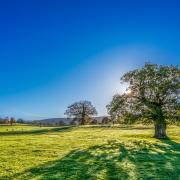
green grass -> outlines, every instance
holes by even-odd
[[[89,179],[95,180],[100,179],[125,179],[163,179],[161,180],[169,179],[176,180],[180,179],[180,127],[172,126],[168,129],[169,140],[157,140],[152,138],[153,132],[153,127],[133,126],[124,126],[106,127],[96,126],[74,127],[59,127],[59,128],[23,126],[0,126],[0,180],[10,179],[14,180],[19,179],[23,180],[30,179],[52,179],[69,180],[80,179],[84,180]]]

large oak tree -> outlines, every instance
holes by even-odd
[[[128,87],[126,92],[122,95],[118,94],[113,97],[113,99],[109,105],[107,105],[108,111],[111,116],[118,117],[127,117],[135,122],[139,120],[147,122],[153,122],[155,127],[155,132],[154,137],[159,138],[167,138],[166,131],[167,123],[170,122],[179,121],[179,114],[178,112],[180,108],[180,69],[176,66],[159,66],[155,64],[146,63],[144,67],[139,69],[134,70],[127,73],[121,78],[122,82],[128,83]]]
[[[96,109],[92,104],[90,101],[85,101],[87,100],[83,101],[76,102],[69,106],[66,111],[65,114],[66,115],[70,117],[72,117],[80,121],[80,124],[83,125],[86,123],[86,119],[94,115],[97,115],[97,113]]]

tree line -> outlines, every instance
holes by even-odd
[[[11,118],[7,117],[3,118],[0,118],[0,124],[11,125],[15,124],[16,123],[16,119],[12,117]]]
[[[117,122],[128,124],[136,123],[149,124],[154,124],[154,137],[160,139],[167,138],[166,128],[168,124],[180,123],[180,70],[178,66],[166,66],[149,63],[145,63],[145,65],[141,68],[130,71],[124,74],[121,78],[121,82],[128,84],[126,91],[122,94],[118,94],[114,95],[111,102],[107,106],[107,111],[110,117],[106,117],[102,123]],[[68,118],[72,118],[72,124],[77,122],[81,125],[89,124],[93,124],[93,116],[97,116],[97,111],[90,101],[84,100],[82,101],[76,102],[70,105],[65,112]],[[12,125],[17,122],[23,123],[23,120],[20,119],[17,121],[13,118],[0,119],[0,124],[10,124]]]
[[[121,82],[128,84],[127,90],[122,94],[118,94],[114,95],[112,101],[107,106],[107,110],[113,122],[119,121],[126,124],[139,122],[145,124],[153,123],[155,131],[154,136],[156,138],[162,139],[167,137],[166,129],[168,124],[176,123],[180,123],[180,69],[176,66],[166,66],[149,63],[145,63],[144,67],[125,73],[121,78]],[[88,118],[97,115],[97,111],[90,101],[80,101],[74,103],[68,107],[65,113],[68,117],[72,117],[76,120],[82,125],[86,124]]]
[[[16,120],[14,117],[9,117],[11,118],[7,117],[3,118],[0,117],[0,124],[3,125],[15,125],[17,123],[22,124],[26,122],[24,120],[20,118]]]

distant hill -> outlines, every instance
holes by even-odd
[[[54,125],[69,125],[72,121],[74,119],[70,118],[48,118],[50,119],[36,120],[32,122],[34,123],[45,124],[49,125],[47,124]]]
[[[55,125],[53,126],[58,125],[70,125],[72,123],[73,119],[74,118],[48,118],[50,119],[37,120],[31,122],[35,124],[40,124],[44,125],[42,124],[51,125]],[[93,122],[95,122],[95,124],[101,124],[103,119],[107,117],[108,116],[102,116],[98,117],[95,117],[93,118]]]

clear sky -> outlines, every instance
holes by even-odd
[[[38,119],[56,117],[63,117],[67,106],[75,101],[82,100],[90,100],[96,107],[100,115],[106,115],[106,107],[114,94],[123,91],[125,87],[120,82],[120,78],[123,73],[134,68],[141,67],[145,61],[149,61],[160,64],[180,64],[180,0],[85,0],[27,0],[17,1],[2,0],[0,3],[0,108],[0,117],[9,116],[21,117],[27,119]]]

